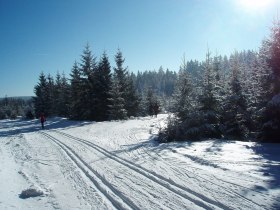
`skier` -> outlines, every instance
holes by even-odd
[[[46,121],[45,117],[43,113],[42,112],[40,116],[40,120],[41,124],[43,130],[44,128],[44,122]]]

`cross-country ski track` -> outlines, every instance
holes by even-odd
[[[128,186],[125,182],[125,184],[130,188],[124,192],[120,192],[112,186],[110,186],[109,182],[101,178],[103,176],[98,174],[97,176],[102,179],[102,182],[110,188],[114,192],[119,195],[126,194],[131,197],[131,191],[135,190],[139,190],[139,186],[134,188],[132,187],[134,184],[138,185],[143,184],[141,192],[136,192],[135,196],[139,195],[136,193],[143,193],[145,192],[151,194],[146,198],[148,198],[154,195],[154,191],[157,190],[162,194],[161,201],[162,201],[166,195],[166,200],[164,203],[168,203],[168,208],[174,208],[176,204],[181,203],[184,208],[192,208],[192,206],[200,207],[203,209],[227,209],[227,207],[217,201],[211,200],[204,196],[197,193],[191,191],[191,190],[172,182],[157,174],[149,171],[140,166],[138,166],[127,160],[120,158],[104,149],[88,141],[78,138],[71,136],[71,135],[56,131],[59,135],[66,137],[67,140],[74,140],[73,144],[77,143],[79,144],[76,148],[80,146],[92,148],[91,152],[94,153],[94,156],[100,159],[112,162],[112,163],[106,165],[106,170],[104,175],[109,172],[113,172],[116,174],[120,174],[124,175],[124,173],[129,172],[125,178],[121,178],[121,180],[118,180],[119,184],[123,181],[128,182],[126,181],[131,180]],[[71,157],[71,152],[83,163],[85,164],[90,171],[94,171],[91,166],[81,159],[74,150],[74,146],[71,148],[52,136],[46,133],[42,132],[42,134],[53,140],[56,143],[61,146],[62,145],[67,154]],[[135,198],[137,205],[133,204],[128,197],[121,196],[124,202],[128,204],[133,209],[143,209],[143,207],[137,198]],[[161,208],[160,204],[155,203],[157,199],[153,200],[147,200],[150,204],[151,207],[157,209]],[[170,193],[175,194],[173,202],[173,204],[169,204],[170,200]],[[149,182],[153,182],[159,186],[149,187]],[[164,193],[165,190],[160,188],[164,188],[171,192]],[[181,197],[186,200],[177,199],[177,196]],[[103,163],[98,167],[102,167]],[[81,166],[75,161],[77,165]],[[152,191],[148,192],[148,190],[149,189]],[[96,162],[94,161],[88,161],[91,162]],[[109,166],[112,168],[107,168]],[[136,207],[139,206],[140,208]]]
[[[280,182],[278,174],[280,164],[278,149],[268,144],[261,148],[259,144],[250,142],[211,140],[199,142],[181,142],[166,144],[158,144],[154,139],[156,134],[165,124],[166,114],[156,118],[147,117],[122,121],[102,122],[76,122],[60,118],[48,119],[45,130],[38,129],[38,121],[0,121],[0,154],[4,159],[4,165],[0,172],[0,179],[5,180],[2,184],[7,193],[0,194],[0,209],[6,209],[134,209],[242,209],[279,209],[280,203]],[[27,188],[35,188],[44,192],[43,196],[22,200],[17,197],[21,191]]]

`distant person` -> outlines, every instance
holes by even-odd
[[[44,128],[44,123],[46,120],[46,119],[43,113],[42,112],[40,116],[40,120],[41,124],[43,130]]]

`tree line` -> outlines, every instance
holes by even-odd
[[[236,52],[232,54],[229,58],[220,56],[212,56],[210,52],[207,52],[205,61],[201,63],[195,64],[197,71],[196,75],[190,70],[194,68],[193,64],[187,62],[183,60],[179,73],[178,78],[173,96],[173,103],[172,107],[174,115],[169,117],[167,127],[160,132],[159,139],[162,143],[177,140],[195,140],[207,138],[213,138],[236,139],[242,140],[247,139],[258,139],[271,142],[280,142],[279,138],[280,134],[280,21],[273,24],[271,31],[271,36],[263,41],[261,46],[257,52],[252,51]]]
[[[141,75],[136,75],[129,72],[127,67],[124,67],[125,60],[120,50],[118,50],[115,56],[115,67],[111,67],[107,54],[104,52],[99,61],[97,63],[97,59],[93,54],[88,44],[87,44],[83,52],[79,63],[75,61],[72,68],[69,79],[63,74],[58,73],[54,79],[50,74],[46,76],[43,71],[39,77],[39,81],[34,89],[35,95],[34,99],[35,115],[38,116],[43,113],[47,116],[56,116],[67,117],[76,120],[87,120],[100,121],[126,119],[133,116],[142,116],[159,113],[160,102],[158,97],[152,86],[146,84],[144,89],[139,90],[135,84],[140,79]],[[160,93],[165,93],[161,89]]]

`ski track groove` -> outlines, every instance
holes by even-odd
[[[224,189],[230,194],[234,194],[243,200],[250,204],[254,204],[258,206],[258,207],[265,208],[265,207],[253,201],[238,193],[232,190]],[[148,149],[142,149],[143,152],[153,159],[157,159],[159,158],[165,162],[169,167],[173,168],[174,171],[173,165],[167,162],[161,157],[157,154],[156,153],[156,157],[150,154],[151,153],[146,150]],[[197,176],[203,180],[212,184],[218,187],[224,188],[224,187],[203,177],[196,173],[187,169],[186,170],[194,175],[195,175],[194,178],[199,181],[195,176]],[[253,190],[244,186],[226,181],[216,177],[217,176],[212,176],[215,178],[220,181],[234,185],[242,188],[247,190],[249,189],[257,193],[261,194],[262,193],[256,190]],[[137,139],[136,134],[131,134],[133,135],[129,135],[129,138],[133,139]],[[138,153],[140,154],[139,151]],[[276,199],[271,199],[274,200]]]
[[[131,209],[140,210],[130,199],[126,197],[118,190],[114,187],[104,178],[95,170],[90,166],[74,151],[69,147],[56,138],[46,133],[41,131],[40,133],[44,135],[46,137],[51,140],[61,148],[67,155],[77,166],[79,168],[82,170],[86,177],[88,177],[90,180],[96,187],[112,204],[116,209]],[[93,173],[102,183],[126,204],[125,206],[121,203],[118,201],[105,190],[107,189],[103,189],[93,176],[91,176],[87,170],[87,169]],[[78,159],[79,161],[76,160]],[[81,165],[83,164],[84,166]]]
[[[216,186],[222,188],[230,194],[232,194],[232,193],[239,197],[243,200],[249,203],[249,204],[253,204],[258,206],[259,207],[266,209],[265,207],[253,201],[238,193],[232,190],[229,190],[223,187],[223,186],[209,180],[192,171],[191,171],[186,168],[185,169],[186,171],[192,173],[194,175],[196,175],[193,177],[199,181],[197,178],[194,177],[196,176],[200,178],[205,181],[211,183],[211,184]],[[220,181],[237,186],[242,188],[248,190],[248,189],[260,194],[262,193],[256,190],[252,189],[251,189],[241,185],[226,181],[216,177],[217,176],[212,176],[215,178]],[[172,164],[171,164],[167,162],[157,154],[157,157],[164,161],[165,163],[169,165],[169,167],[173,168],[174,169]],[[144,149],[142,150],[149,156],[154,159],[156,158]],[[274,200],[276,199],[271,199]]]
[[[234,194],[249,204],[253,204],[258,206],[259,207],[266,209],[265,207],[253,201],[238,193],[232,190],[224,189],[230,194]],[[195,176],[197,176],[203,180],[207,182],[211,183],[211,184],[221,188],[225,188],[224,187],[203,177],[198,174],[186,169],[186,170],[194,175],[195,175],[194,178],[198,181],[199,181]],[[167,162],[161,157],[157,154],[156,157],[150,154],[151,153],[146,150],[148,149],[142,149],[143,152],[153,159],[157,159],[159,158],[165,162],[166,164],[174,170],[173,165]],[[240,187],[244,189],[248,190],[248,189],[260,194],[262,193],[256,190],[252,189],[251,189],[241,185],[226,181],[216,177],[217,176],[212,176],[215,178],[220,181]],[[132,139],[137,139],[136,134],[132,134],[128,136]],[[277,200],[272,198],[272,200],[276,201]],[[139,150],[138,153],[139,154],[140,154]],[[169,180],[172,182],[174,181]],[[140,166],[141,168],[143,167],[141,166]],[[135,163],[134,165],[136,165]],[[152,173],[154,173],[153,171]],[[228,206],[227,208],[229,208]]]
[[[156,173],[145,168],[130,161],[120,157],[95,144],[91,142],[71,135],[60,131],[52,130],[52,132],[54,132],[82,143],[98,151],[106,156],[111,159],[127,167],[141,175],[162,186],[168,190],[188,200],[205,209],[215,209],[215,207],[222,209],[230,209],[229,207],[218,201],[214,200],[211,199],[199,193],[195,192],[190,189],[180,185],[171,180],[168,179]],[[206,205],[204,202],[206,202],[213,206]],[[198,200],[191,197],[195,197],[199,199],[200,200]],[[186,192],[191,195],[188,195],[184,192]],[[214,208],[212,207],[215,206]]]

